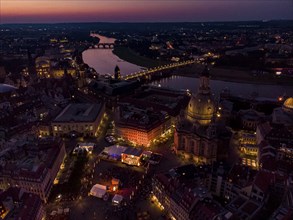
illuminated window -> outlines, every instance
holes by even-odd
[[[58,130],[57,126],[54,126],[54,131],[58,131]]]

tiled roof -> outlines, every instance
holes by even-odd
[[[1,193],[0,194],[0,201],[2,202],[8,198],[9,197],[11,198],[14,204],[17,203],[17,205],[13,206],[15,207],[9,211],[13,212],[13,214],[12,215],[14,219],[21,220],[31,220],[36,219],[37,215],[40,210],[42,203],[40,197],[34,194],[32,194],[24,192],[19,188],[13,187],[12,189],[12,187]]]
[[[269,188],[275,181],[275,175],[269,172],[263,171],[259,171],[255,179],[254,184],[257,187],[263,192],[266,193],[269,189]]]
[[[227,178],[231,180],[233,184],[237,184],[243,186],[247,186],[247,184],[251,183],[256,174],[256,171],[246,166],[240,165],[234,165],[230,171]]]

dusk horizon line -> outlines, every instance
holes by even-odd
[[[222,23],[241,22],[261,22],[266,23],[264,22],[279,21],[293,21],[293,19],[265,19],[241,20],[229,20],[209,21],[120,21],[122,22],[116,21],[80,21],[64,22],[39,22],[41,23],[35,22],[26,22],[20,23],[22,22],[5,23],[1,23],[1,18],[0,20],[0,25],[16,25],[35,24],[85,24],[102,23],[121,24],[126,23],[130,23],[128,24],[135,23],[146,23],[150,24],[159,23]]]

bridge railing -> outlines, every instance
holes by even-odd
[[[193,64],[196,62],[193,60],[189,60],[187,61],[183,61],[181,62],[168,64],[152,68],[150,68],[146,70],[141,71],[129,74],[125,76],[122,76],[122,79],[128,80],[126,79],[131,79],[148,75],[153,73],[156,72],[160,71],[174,68],[189,65]]]

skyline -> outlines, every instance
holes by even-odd
[[[10,23],[56,23],[79,22],[196,22],[229,21],[267,20],[278,20],[283,19],[288,20],[293,19],[292,11],[293,9],[293,2],[289,0],[263,0],[259,1],[229,0],[208,1],[196,0],[172,1],[168,0],[152,1],[141,0],[137,1],[116,1],[118,0],[110,1],[88,0],[84,1],[76,0],[72,1],[66,0],[59,1],[53,0],[32,1],[10,0],[1,0],[1,24]]]
[[[224,219],[293,219],[293,77],[293,0],[102,0],[0,0],[0,200],[0,219],[23,219],[112,220],[152,219],[169,220]]]

